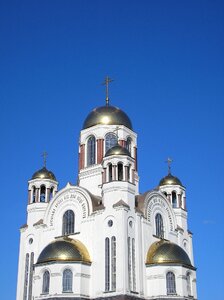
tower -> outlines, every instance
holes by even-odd
[[[77,185],[68,184],[59,190],[55,175],[44,166],[41,170],[35,172],[28,184],[27,223],[21,229],[17,293],[17,300],[64,299],[100,299],[104,298],[115,299],[175,299],[180,300],[197,299],[196,288],[196,270],[194,266],[192,243],[192,233],[188,230],[186,202],[186,190],[179,179],[171,174],[170,167],[167,176],[161,179],[157,187],[140,195],[139,190],[139,179],[137,165],[137,135],[134,131],[131,120],[124,111],[109,104],[108,89],[108,81],[106,86],[107,90],[106,104],[91,111],[83,123],[79,141],[79,168]]]

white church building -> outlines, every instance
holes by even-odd
[[[34,173],[28,184],[27,222],[20,229],[21,234],[20,243],[17,290],[17,300],[44,300],[101,299],[115,300],[138,299],[174,299],[178,300],[197,299],[196,286],[196,270],[194,263],[192,244],[192,233],[188,230],[186,202],[186,189],[178,178],[172,175],[169,168],[168,175],[161,179],[157,186],[142,194],[139,193],[139,180],[137,164],[137,134],[133,131],[132,123],[127,114],[120,109],[110,105],[107,97],[106,105],[92,110],[85,120],[80,134],[79,147],[79,169],[77,185],[68,184],[58,191],[58,182],[54,174],[45,167]]]

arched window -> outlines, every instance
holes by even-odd
[[[75,217],[74,212],[72,210],[68,210],[64,213],[63,218],[63,222],[62,235],[68,235],[74,233],[74,229]]]
[[[122,163],[118,163],[117,167],[118,169],[118,180],[121,181],[123,180],[123,164]]]
[[[157,213],[155,217],[156,232],[156,236],[160,237],[161,238],[165,237],[164,236],[163,218],[162,218],[161,214]]]
[[[106,292],[110,290],[110,242],[109,238],[106,238],[105,241],[105,290]]]
[[[50,275],[49,271],[45,271],[43,275],[43,282],[42,289],[42,293],[47,294],[49,293],[50,277]]]
[[[73,274],[71,270],[69,269],[65,269],[63,272],[63,286],[62,288],[63,292],[72,292],[72,288]]]
[[[166,275],[166,281],[167,291],[167,295],[171,295],[176,294],[176,289],[175,276],[173,272],[168,272]]]
[[[53,197],[53,193],[54,189],[55,188],[51,187],[49,196],[49,200],[51,200]]]
[[[163,192],[164,195],[167,199],[167,192]]]
[[[113,177],[112,176],[112,164],[109,164],[108,171],[108,181],[111,182]]]
[[[129,137],[128,136],[126,143],[126,147],[127,149],[130,153],[131,155],[131,145],[132,139]]]
[[[116,239],[114,235],[111,239],[111,271],[112,283],[111,290],[114,291],[116,290]]]
[[[26,300],[27,298],[27,294],[28,290],[27,292],[28,284],[29,268],[29,255],[27,252],[26,256],[25,265],[25,270],[24,283],[24,287],[23,300]]]
[[[105,153],[111,148],[117,144],[118,143],[116,134],[112,133],[108,133],[107,135],[106,133],[105,140]]]
[[[177,208],[177,198],[176,193],[174,190],[172,193],[172,206],[173,208]]]
[[[35,203],[36,201],[36,187],[34,186],[32,190],[32,203]]]
[[[96,141],[94,136],[90,136],[87,143],[87,166],[89,166],[95,164],[95,155],[96,151],[95,147],[96,145]]]
[[[40,189],[40,202],[45,202],[46,194],[46,188],[43,184]]]
[[[127,180],[129,183],[130,179],[130,166],[131,165],[127,166]]]
[[[188,272],[186,277],[187,285],[187,292],[190,297],[191,295],[191,282],[190,273]]]

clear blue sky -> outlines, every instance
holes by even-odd
[[[49,153],[47,165],[56,175],[62,188],[68,181],[76,182],[79,132],[85,118],[91,109],[104,103],[104,89],[101,83],[107,74],[115,80],[111,86],[111,103],[120,107],[129,115],[138,134],[140,188],[142,192],[156,186],[167,171],[164,162],[168,155],[174,159],[172,170],[173,174],[179,177],[187,189],[187,202],[189,214],[189,228],[194,234],[194,249],[198,283],[198,295],[200,300],[223,299],[224,242],[223,231],[224,187],[223,139],[224,133],[224,2],[213,0],[190,1],[130,0],[97,1],[73,0],[18,1],[2,0],[0,4],[0,125],[1,145],[0,149],[1,167],[1,245],[0,249],[1,281],[1,299],[15,300],[19,241],[19,227],[26,222],[27,181],[37,169],[42,167],[41,153],[45,150]]]

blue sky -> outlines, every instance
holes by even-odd
[[[42,167],[41,153],[45,150],[49,153],[47,165],[55,174],[62,188],[68,181],[75,182],[77,177],[78,145],[79,132],[86,116],[93,108],[104,104],[105,92],[101,84],[106,74],[114,79],[110,91],[111,104],[118,106],[128,114],[138,135],[138,148],[140,184],[141,192],[156,186],[167,171],[165,160],[169,155],[173,158],[172,173],[180,178],[187,189],[187,203],[189,214],[189,228],[194,234],[194,248],[198,285],[198,298],[204,300],[223,299],[224,240],[223,235],[223,197],[224,165],[223,160],[224,106],[223,102],[224,86],[224,2],[215,0],[207,1],[150,1],[116,0],[110,1],[86,0],[58,1],[9,1],[0,1],[0,99],[1,103],[0,122],[1,146],[0,150],[1,164],[1,248],[0,263],[2,270],[1,275],[1,297],[8,300],[15,300],[19,241],[19,227],[26,222],[27,181],[37,169]]]

